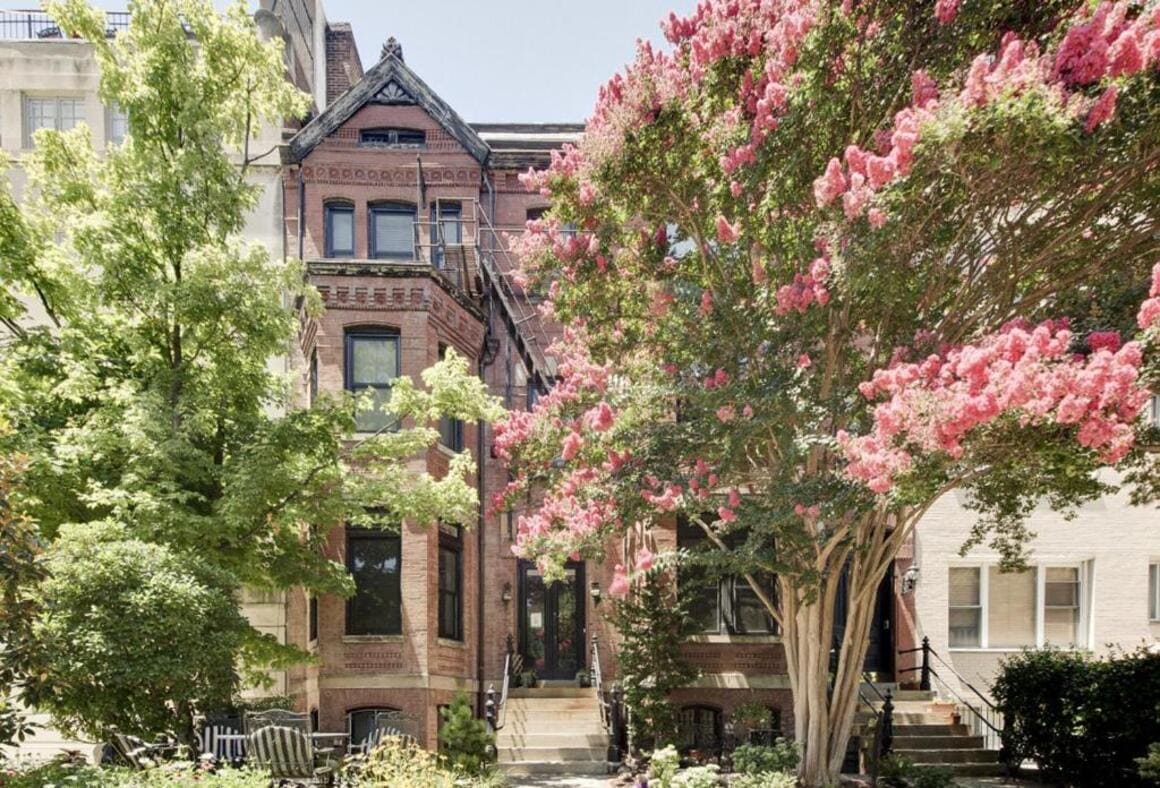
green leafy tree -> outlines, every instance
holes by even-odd
[[[321,303],[296,262],[272,259],[265,249],[240,238],[260,195],[253,164],[271,152],[250,153],[258,131],[304,113],[308,98],[285,80],[282,42],[261,40],[243,2],[219,13],[208,0],[144,0],[132,4],[129,28],[107,37],[104,14],[80,0],[65,0],[48,8],[63,30],[91,45],[101,69],[100,98],[127,113],[128,135],[98,158],[86,129],[37,132],[35,150],[24,160],[30,179],[23,206],[0,200],[0,215],[15,220],[0,230],[0,319],[9,330],[0,359],[0,403],[11,416],[13,431],[0,439],[0,448],[27,456],[25,479],[13,499],[36,523],[59,557],[90,541],[102,561],[81,564],[94,575],[76,577],[84,597],[55,578],[41,588],[44,642],[64,637],[60,623],[90,604],[94,642],[75,645],[102,649],[145,671],[153,709],[130,687],[111,680],[86,684],[67,660],[44,657],[45,676],[30,699],[50,709],[64,726],[93,731],[110,722],[149,733],[169,722],[182,728],[195,708],[228,700],[239,679],[228,650],[247,673],[303,655],[239,623],[237,598],[243,585],[272,589],[304,586],[315,592],[348,593],[352,586],[345,567],[323,555],[326,526],[351,521],[397,528],[402,521],[473,523],[477,502],[470,454],[458,455],[442,478],[409,471],[406,462],[438,440],[429,424],[443,414],[471,422],[498,417],[502,410],[454,353],[423,375],[423,385],[400,379],[387,406],[403,427],[350,444],[356,403],[347,396],[322,396],[307,409],[293,409],[290,383],[268,363],[293,348],[300,310],[316,315]],[[149,557],[148,572],[132,574],[143,595],[171,587],[175,598],[136,626],[116,620],[129,598],[103,594],[102,568],[136,553]],[[203,630],[220,643],[198,643],[190,628],[168,654],[150,650],[151,638],[166,637],[183,604],[191,621],[210,608],[223,615],[219,630]],[[31,299],[39,301],[48,325],[32,328],[21,309]],[[96,670],[98,651],[85,652],[75,662]],[[177,565],[187,566],[189,577],[172,575]]]
[[[451,768],[460,773],[470,775],[479,775],[485,772],[492,759],[495,745],[494,735],[488,731],[486,722],[475,717],[471,704],[465,693],[459,692],[451,704],[440,710],[442,725],[439,731],[441,753]]]
[[[175,732],[187,743],[193,743],[194,714],[200,709],[224,707],[231,699],[238,683],[236,659],[247,640],[249,626],[233,599],[234,579],[207,561],[131,537],[121,525],[66,525],[48,553],[49,578],[38,588],[42,611],[35,625],[35,680],[30,685],[25,697],[50,713],[66,734],[104,741],[111,726],[145,734]]]
[[[0,746],[10,746],[20,742],[32,729],[11,699],[23,685],[31,669],[33,642],[32,628],[37,609],[32,591],[45,574],[41,556],[40,542],[35,525],[25,516],[13,508],[12,497],[26,461],[19,455],[0,453]],[[0,438],[11,434],[7,422],[0,415]],[[0,759],[5,756],[0,749]]]
[[[673,584],[673,573],[658,565],[649,571],[629,595],[617,602],[610,618],[620,636],[617,646],[617,663],[626,706],[631,709],[630,730],[634,750],[649,750],[678,742],[679,712],[669,698],[670,693],[698,677],[700,671],[681,656],[682,644],[698,629],[690,613],[690,598],[696,586]]]

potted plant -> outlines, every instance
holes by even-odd
[[[591,685],[591,676],[587,670],[581,670],[576,673],[575,679],[578,687],[583,688],[589,688]]]
[[[525,688],[536,688],[537,680],[535,672],[531,670],[527,670],[520,674],[521,680],[521,686]]]

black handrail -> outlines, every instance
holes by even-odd
[[[937,675],[930,664],[929,657],[932,656],[940,662],[961,684],[969,689],[992,710],[997,712],[998,708],[975,687],[956,671],[954,667],[945,661],[937,651],[930,646],[929,637],[924,636],[920,647],[898,651],[899,655],[923,652],[923,661],[921,666],[913,667],[900,670],[899,672],[921,670],[924,676],[931,674]],[[929,680],[922,689],[929,690]]]

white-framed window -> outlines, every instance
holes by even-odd
[[[1160,622],[1160,561],[1153,561],[1149,566],[1149,620],[1155,622]]]
[[[122,144],[127,133],[127,114],[116,103],[106,108],[106,144]]]
[[[33,135],[35,131],[46,128],[61,131],[72,129],[79,123],[84,121],[84,99],[76,97],[46,96],[26,96],[24,103],[24,144],[27,149],[34,145]]]
[[[1090,562],[1070,564],[1043,564],[1021,572],[1002,572],[997,564],[988,564],[950,567],[948,575],[948,644],[953,649],[1014,649],[1052,645],[1067,648],[1082,648],[1088,645],[1087,631],[1090,614],[1088,582]]]

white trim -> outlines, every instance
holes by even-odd
[[[1148,599],[1149,606],[1148,617],[1149,623],[1160,623],[1160,560],[1153,559],[1149,562],[1148,581],[1148,592],[1152,598]]]

